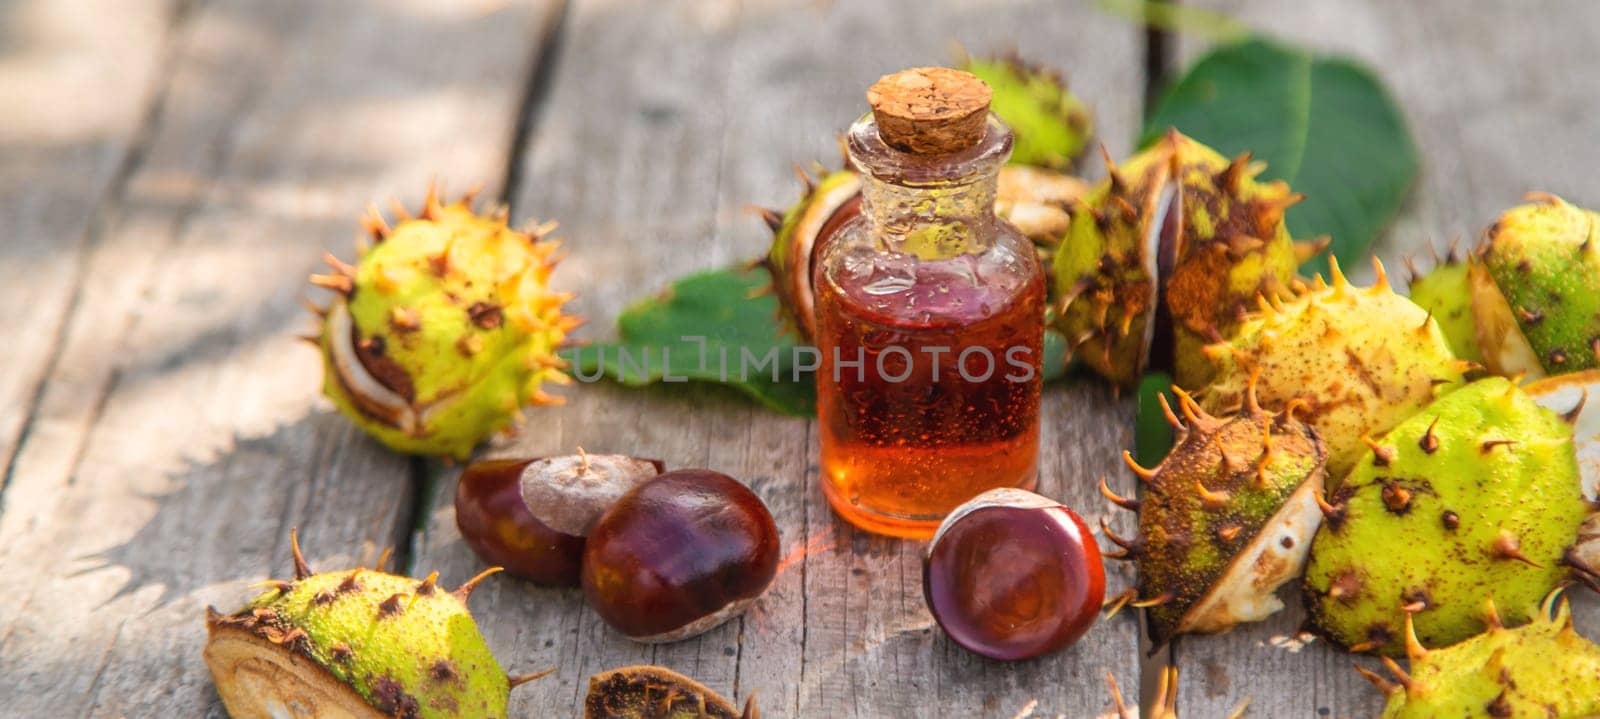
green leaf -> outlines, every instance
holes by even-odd
[[[1068,345],[1066,336],[1051,326],[1045,330],[1042,351],[1043,358],[1040,376],[1045,384],[1066,376],[1069,368]]]
[[[1262,178],[1285,180],[1307,199],[1288,210],[1287,225],[1296,238],[1330,235],[1334,254],[1345,264],[1359,260],[1396,214],[1418,171],[1418,153],[1400,112],[1378,79],[1355,60],[1317,55],[1257,38],[1216,48],[1201,59],[1167,91],[1145,124],[1141,146],[1173,127],[1229,156],[1249,150],[1268,166]],[[1307,271],[1326,269],[1326,258],[1319,258]]]
[[[633,304],[618,316],[618,340],[570,349],[564,352],[580,381],[593,381],[602,376],[632,387],[661,382],[712,381],[735,387],[766,407],[792,416],[815,416],[815,384],[810,372],[796,370],[796,364],[815,363],[815,357],[797,346],[779,321],[776,298],[762,292],[770,285],[768,273],[758,267],[700,273],[678,280],[662,295]]]
[[[1170,393],[1171,377],[1163,373],[1148,373],[1142,378],[1138,390],[1136,417],[1134,457],[1143,467],[1154,467],[1162,461],[1173,444],[1173,432],[1160,403],[1160,397],[1165,393],[1169,402],[1175,401]]]

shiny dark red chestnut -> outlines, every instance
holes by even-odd
[[[776,574],[780,541],[772,515],[758,496],[730,476],[707,470],[675,470],[648,481],[621,497],[593,526],[584,555],[581,581],[588,602],[607,623],[629,637],[642,642],[670,642],[700,634],[739,614],[766,590]]]
[[[524,504],[520,490],[520,479],[525,467],[534,460],[488,460],[471,464],[463,472],[457,484],[455,502],[456,520],[463,539],[479,558],[488,564],[503,566],[510,573],[541,584],[557,586],[577,586],[584,546],[584,538],[555,531],[533,517]]]
[[[924,562],[924,593],[930,612],[952,641],[975,653],[998,660],[1028,659],[1063,649],[1081,637],[1096,619],[1103,599],[1105,580],[1100,552],[1090,530],[1074,512],[1058,502],[1020,489],[992,489],[957,508],[945,519],[930,544]]]

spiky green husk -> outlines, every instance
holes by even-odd
[[[1573,428],[1575,451],[1583,496],[1600,509],[1600,369],[1543,378],[1522,387],[1538,405],[1559,413]],[[1600,512],[1589,516],[1579,530],[1573,546],[1565,559],[1572,570],[1574,579],[1600,592]]]
[[[1327,500],[1328,518],[1316,535],[1304,583],[1311,622],[1321,632],[1344,646],[1397,654],[1404,648],[1403,627],[1408,613],[1414,619],[1417,635],[1430,646],[1457,643],[1485,629],[1481,601],[1491,593],[1506,611],[1508,623],[1523,624],[1538,601],[1567,577],[1566,555],[1590,509],[1582,495],[1571,426],[1505,379],[1491,376],[1451,392],[1377,439]]]
[[[1408,293],[1411,300],[1433,316],[1454,355],[1461,359],[1479,363],[1483,362],[1483,354],[1477,340],[1475,318],[1472,310],[1469,275],[1470,269],[1469,263],[1458,256],[1453,244],[1443,258],[1435,254],[1432,268],[1425,273],[1418,272],[1413,265]]]
[[[1068,168],[1083,153],[1092,131],[1090,113],[1086,104],[1072,94],[1058,71],[1029,64],[1014,56],[995,58],[966,58],[959,68],[977,76],[990,86],[993,92],[990,109],[1010,126],[1015,136],[1010,164],[1060,169]]]
[[[1539,405],[1557,412],[1573,425],[1574,439],[1584,495],[1591,500],[1600,499],[1600,369],[1586,371],[1546,378],[1521,386]]]
[[[1526,626],[1507,630],[1498,620],[1496,604],[1486,605],[1487,632],[1447,647],[1429,650],[1416,643],[1408,647],[1409,666],[1406,671],[1391,663],[1392,680],[1362,671],[1388,697],[1382,719],[1432,719],[1436,717],[1489,717],[1524,719],[1573,718],[1600,715],[1600,648],[1575,632],[1567,602],[1551,594]]]
[[[1300,260],[1318,249],[1313,245],[1297,248],[1283,222],[1283,211],[1298,199],[1282,181],[1256,182],[1260,169],[1246,154],[1230,161],[1206,146],[1174,131],[1121,166],[1108,167],[1109,177],[1094,187],[1074,211],[1068,235],[1053,260],[1056,295],[1064,304],[1057,326],[1075,343],[1074,356],[1119,386],[1130,386],[1148,365],[1172,369],[1180,387],[1201,387],[1210,379],[1210,368],[1199,349],[1229,333],[1258,295],[1276,296],[1288,290]],[[1151,356],[1151,345],[1168,344],[1162,357]]]
[[[230,715],[240,718],[286,715],[289,706],[307,716],[346,716],[335,707],[363,716],[362,703],[387,716],[432,719],[463,717],[505,717],[511,683],[490,651],[465,604],[469,593],[486,572],[452,593],[435,585],[436,574],[421,580],[365,569],[310,574],[295,544],[296,579],[279,582],[235,613],[224,615],[208,609],[206,659]]]
[[[523,232],[508,227],[503,216],[477,217],[466,200],[441,206],[431,190],[419,217],[404,216],[392,230],[375,212],[363,221],[376,242],[353,268],[329,257],[335,272],[312,280],[339,293],[328,309],[317,341],[325,360],[324,392],[342,412],[389,447],[407,453],[467,457],[477,442],[519,420],[522,405],[556,401],[541,390],[543,382],[567,382],[555,350],[577,321],[561,315],[561,305],[571,297],[548,288],[556,243],[543,240],[544,228]]]
[[[1552,195],[1536,195],[1536,202],[1508,210],[1488,230],[1474,257],[1472,275],[1472,303],[1478,319],[1477,332],[1487,365],[1498,374],[1510,375],[1523,372],[1534,378],[1548,374],[1561,374],[1600,366],[1600,214],[1568,203]]]
[[[1107,216],[1100,209],[1074,212],[1068,231],[1052,259],[1053,296],[1059,308],[1056,325],[1068,338],[1074,358],[1118,386],[1133,386],[1146,368],[1157,299],[1155,253],[1143,240],[1145,225],[1139,218],[1154,212],[1153,196],[1138,198],[1145,203],[1130,211],[1112,210],[1118,214]],[[1113,184],[1102,181],[1083,198],[1087,208],[1105,208],[1110,201]]]
[[[1147,482],[1147,490],[1137,503],[1141,534],[1136,542],[1125,542],[1108,533],[1139,564],[1140,604],[1147,607],[1151,637],[1158,647],[1180,632],[1212,633],[1225,631],[1240,622],[1259,620],[1283,607],[1272,592],[1281,584],[1298,575],[1320,516],[1314,500],[1323,488],[1324,449],[1313,431],[1289,412],[1274,415],[1251,402],[1237,415],[1220,419],[1204,413],[1187,394],[1180,394],[1185,419],[1170,418],[1179,436],[1173,449],[1154,471],[1141,468],[1125,455],[1131,468]],[[1123,507],[1132,503],[1106,494]]]
[[[1277,304],[1262,301],[1259,312],[1240,325],[1229,341],[1209,346],[1204,351],[1216,364],[1213,383],[1202,399],[1211,412],[1226,413],[1241,405],[1251,375],[1260,373],[1256,392],[1263,406],[1281,408],[1294,401],[1304,402],[1307,421],[1316,428],[1327,448],[1329,476],[1334,483],[1354,466],[1363,451],[1362,435],[1380,435],[1431,402],[1437,395],[1459,386],[1466,363],[1454,358],[1436,322],[1426,311],[1391,290],[1381,264],[1375,263],[1379,278],[1370,288],[1351,286],[1334,262],[1331,286],[1317,277],[1315,285],[1293,300]]]

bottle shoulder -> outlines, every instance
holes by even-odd
[[[981,250],[933,259],[883,248],[873,235],[869,223],[859,216],[840,228],[830,239],[815,267],[814,281],[819,292],[882,314],[916,317],[923,321],[965,323],[1012,312],[1017,304],[1037,304],[1042,323],[1044,273],[1031,242],[1003,220],[996,220],[991,244]]]
[[[866,217],[858,214],[830,233],[816,260],[816,272],[837,273],[859,267],[864,260],[875,257],[887,265],[904,266],[915,272],[938,272],[952,266],[977,268],[992,280],[1004,276],[1022,277],[1043,276],[1043,270],[1033,243],[1005,219],[994,218],[991,232],[985,233],[989,240],[983,249],[938,259],[923,259],[913,253],[897,251],[883,247]]]

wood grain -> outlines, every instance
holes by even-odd
[[[175,30],[161,98],[123,187],[95,218],[105,228],[79,268],[83,288],[62,331],[61,347],[17,455],[0,526],[0,573],[25,578],[0,600],[0,705],[7,716],[221,716],[201,655],[204,605],[238,606],[252,594],[246,585],[288,570],[287,531],[297,524],[314,567],[328,569],[375,559],[380,547],[408,537],[413,499],[408,460],[381,449],[318,401],[319,361],[292,337],[311,323],[297,302],[324,246],[349,256],[355,216],[367,202],[400,190],[413,203],[432,174],[463,186],[502,177],[533,42],[550,6],[542,2],[436,3],[372,0],[261,3],[237,0],[196,5]],[[52,272],[48,257],[24,258],[23,271]],[[119,10],[103,9],[107,24],[122,19]]]
[[[1470,244],[1493,218],[1533,189],[1554,192],[1584,206],[1600,205],[1600,188],[1594,181],[1594,168],[1600,165],[1600,100],[1587,79],[1566,69],[1593,66],[1600,57],[1592,36],[1600,23],[1600,6],[1582,2],[1553,2],[1525,5],[1437,0],[1405,4],[1366,0],[1348,0],[1292,6],[1251,0],[1219,0],[1194,4],[1221,10],[1275,37],[1360,58],[1384,80],[1406,116],[1422,156],[1422,175],[1400,218],[1374,250],[1403,284],[1403,258],[1458,237]],[[1353,658],[1319,641],[1298,649],[1289,648],[1304,616],[1297,593],[1284,589],[1288,610],[1259,625],[1242,627],[1225,636],[1183,638],[1176,653],[1181,671],[1180,715],[1198,717],[1222,716],[1248,696],[1250,717],[1316,716],[1363,717],[1377,714],[1383,697],[1350,668]],[[1600,639],[1600,604],[1579,591],[1575,605],[1579,629]],[[1204,43],[1181,38],[1182,52],[1189,59],[1205,49]],[[1356,277],[1370,281],[1371,271],[1363,268]],[[1374,669],[1376,662],[1355,660]]]
[[[751,203],[783,207],[799,192],[789,164],[837,163],[836,133],[867,109],[863,91],[882,74],[905,67],[945,62],[948,40],[957,39],[976,49],[1016,46],[1028,57],[1065,66],[1096,107],[1114,153],[1125,153],[1138,108],[1137,31],[1083,7],[1012,1],[972,9],[953,2],[824,3],[760,1],[742,3],[653,3],[648,6],[579,1],[571,7],[549,92],[529,145],[514,215],[560,219],[570,252],[555,281],[579,292],[576,310],[592,319],[586,337],[605,337],[619,308],[692,270],[730,266],[766,252],[765,227],[741,208]],[[571,390],[567,407],[533,413],[526,434],[494,448],[492,454],[529,456],[584,449],[661,457],[674,467],[708,466],[744,479],[768,502],[778,519],[788,561],[772,589],[743,619],[682,643],[648,648],[619,637],[583,606],[578,592],[542,589],[508,579],[474,596],[493,646],[513,667],[556,667],[557,674],[516,691],[513,714],[576,704],[591,673],[630,662],[660,662],[739,699],[757,692],[765,716],[1011,716],[1037,698],[1037,716],[1094,714],[1109,705],[1101,674],[1115,670],[1125,687],[1137,686],[1136,628],[1124,618],[1100,626],[1076,648],[1046,660],[1008,665],[979,660],[945,641],[922,606],[919,544],[867,536],[834,520],[815,483],[817,449],[810,422],[762,412],[721,389],[690,385],[627,392],[608,385],[584,385]],[[1092,487],[1100,472],[1117,472],[1116,451],[1129,440],[1131,413],[1099,387],[1085,385],[1048,394],[1042,486],[1095,519],[1104,504]],[[459,540],[450,507],[453,473],[446,473],[419,548],[418,567],[464,577],[480,565]]]
[[[85,258],[102,233],[101,211],[122,193],[129,170],[137,164],[154,109],[159,106],[173,52],[171,34],[183,17],[172,0],[20,0],[0,3],[0,81],[10,105],[0,131],[0,227],[7,228],[0,246],[0,327],[6,327],[8,340],[0,349],[0,455],[0,493],[9,478],[19,438],[38,401],[41,384],[57,355],[66,316],[82,283]]]
[[[1026,57],[1062,66],[1095,111],[1112,156],[1125,157],[1139,120],[1142,39],[1139,30],[1084,5],[1028,0],[857,3],[808,0],[576,1],[280,0],[8,0],[0,3],[0,85],[22,97],[0,125],[0,322],[11,338],[0,350],[0,574],[28,579],[0,598],[0,716],[222,716],[200,657],[202,606],[242,603],[249,583],[288,570],[286,528],[299,525],[311,563],[325,570],[374,559],[383,545],[411,547],[409,568],[459,583],[481,567],[457,537],[451,503],[455,470],[412,462],[379,448],[316,398],[320,367],[291,336],[309,324],[296,302],[323,246],[344,252],[360,207],[398,192],[414,203],[430,175],[457,189],[510,177],[516,217],[562,220],[570,255],[556,276],[592,323],[583,336],[604,338],[620,308],[693,270],[730,266],[764,252],[767,232],[745,205],[785,206],[798,192],[789,164],[836,163],[835,133],[866,109],[863,90],[885,71],[945,61],[949,39],[979,51],[1014,46]],[[745,617],[694,640],[652,648],[609,631],[576,594],[497,577],[474,594],[473,606],[495,652],[511,672],[556,666],[558,672],[514,693],[514,717],[574,714],[591,672],[633,662],[661,662],[739,699],[757,693],[767,716],[1036,716],[1087,716],[1106,710],[1105,670],[1131,692],[1141,663],[1131,614],[1098,625],[1078,646],[1051,658],[1008,665],[981,660],[946,642],[921,605],[920,544],[868,536],[836,521],[817,488],[812,423],[770,414],[719,388],[687,384],[631,391],[604,384],[572,388],[568,407],[533,411],[528,432],[483,454],[528,456],[573,450],[622,451],[726,471],[750,483],[778,516],[787,560],[773,588]],[[1528,190],[1547,190],[1595,207],[1599,101],[1582,69],[1596,64],[1600,8],[1583,1],[1514,5],[1342,0],[1291,9],[1257,0],[1200,1],[1291,40],[1354,54],[1378,69],[1405,111],[1424,155],[1424,178],[1378,253],[1392,266],[1426,243],[1475,233]],[[1222,637],[1185,638],[1178,647],[1184,717],[1223,716],[1248,696],[1251,716],[1369,716],[1380,698],[1323,642],[1292,649],[1301,615],[1293,598],[1283,615]],[[1125,494],[1134,484],[1115,456],[1130,441],[1132,408],[1090,380],[1047,390],[1040,489],[1127,534],[1133,518],[1113,515],[1092,487],[1102,472]],[[1600,603],[1580,603],[1579,629],[1600,637]],[[1182,37],[1181,54],[1192,59],[1205,43]],[[1117,564],[1110,592],[1133,578]]]

